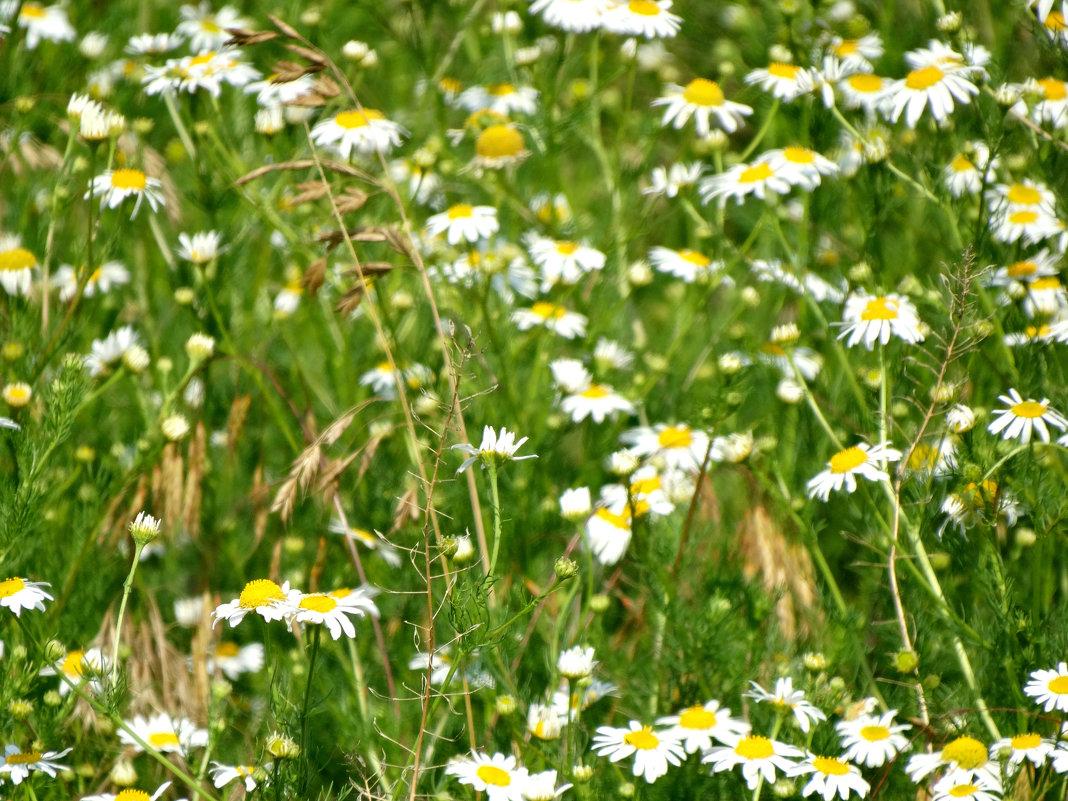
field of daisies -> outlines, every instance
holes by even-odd
[[[1063,800],[1068,788],[1068,295],[1060,277],[1068,248],[1068,0],[398,0],[225,5],[1,0],[0,30],[0,796],[4,801],[477,800],[912,798],[936,801]]]

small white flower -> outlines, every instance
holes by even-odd
[[[933,796],[932,801],[1001,801],[1001,787],[984,776],[970,777],[954,771],[941,778],[933,787]]]
[[[0,760],[0,781],[8,779],[16,786],[29,777],[31,772],[41,772],[55,779],[58,771],[69,770],[68,766],[55,762],[69,753],[73,749],[69,748],[62,751],[51,751],[42,753],[38,751],[22,752],[17,745],[9,744],[4,749],[3,756]]]
[[[1025,694],[1035,699],[1035,703],[1043,707],[1045,712],[1049,712],[1055,709],[1062,712],[1068,712],[1068,663],[1060,662],[1055,669],[1042,669],[1034,671],[1030,674],[1031,680],[1022,688]]]
[[[592,507],[591,495],[588,486],[565,490],[561,495],[559,501],[561,516],[568,520],[577,521],[585,520],[590,514]]]
[[[464,757],[451,760],[446,768],[446,775],[456,776],[461,783],[472,786],[477,792],[485,792],[489,801],[523,801],[523,791],[527,785],[528,771],[524,768],[517,766],[515,757],[497,753],[491,756],[481,753],[472,752],[471,757]]]
[[[511,319],[522,332],[537,326],[541,326],[567,339],[572,339],[585,336],[586,331],[587,319],[584,315],[569,311],[566,307],[543,301],[535,302],[530,308],[520,308],[512,312]]]
[[[232,766],[226,765],[212,760],[210,773],[215,788],[221,788],[236,780],[243,781],[246,792],[251,792],[258,786],[255,777],[257,770],[267,773],[271,766],[270,762],[261,769],[253,765],[238,765]]]
[[[1030,399],[1024,400],[1016,389],[1010,389],[1008,395],[999,396],[999,401],[1006,404],[1008,408],[995,411],[996,418],[988,425],[988,431],[993,434],[1001,434],[1003,439],[1016,439],[1022,444],[1030,443],[1033,431],[1043,443],[1050,443],[1049,425],[1063,431],[1068,429],[1068,420],[1060,413],[1049,407],[1049,400],[1044,398],[1040,402]]]
[[[196,747],[206,747],[208,743],[208,729],[197,728],[193,722],[184,718],[176,718],[164,713],[147,718],[138,714],[132,721],[126,721],[126,726],[133,731],[132,735],[123,728],[118,731],[120,742],[133,747],[136,752],[143,752],[146,747],[140,743],[145,742],[150,748],[163,753],[188,753],[189,749]]]
[[[781,709],[789,710],[793,715],[801,730],[807,734],[813,722],[826,720],[825,714],[806,699],[803,691],[793,689],[791,676],[777,679],[773,692],[769,692],[755,682],[750,682],[752,689],[744,694],[760,702],[769,703]]]
[[[880,716],[862,715],[850,720],[839,721],[835,726],[845,750],[843,758],[871,768],[880,767],[895,758],[897,754],[909,746],[909,740],[901,733],[912,728],[907,724],[895,724],[894,717],[898,710],[891,709]]]
[[[716,126],[727,133],[734,133],[754,111],[750,106],[726,100],[722,90],[717,83],[703,78],[697,78],[684,87],[674,84],[668,86],[666,95],[653,101],[652,106],[666,106],[661,125],[672,124],[674,128],[681,129],[692,116],[695,123],[695,130],[698,137],[707,137],[712,129],[713,119]]]
[[[850,347],[862,342],[869,351],[877,341],[885,346],[893,335],[911,344],[923,341],[925,337],[920,326],[920,320],[913,304],[905,297],[894,293],[876,297],[859,290],[848,297],[843,313],[842,330],[837,339],[848,338],[846,344]]]
[[[220,245],[222,241],[222,234],[213,230],[194,233],[191,237],[187,232],[179,234],[179,247],[176,254],[181,258],[196,264],[205,264],[216,258],[220,251]]]
[[[581,679],[591,674],[598,663],[594,658],[594,651],[593,647],[575,646],[560,653],[557,662],[557,669],[562,676],[571,679]]]
[[[158,207],[164,205],[163,195],[159,191],[162,185],[160,180],[149,177],[141,170],[129,168],[109,170],[93,179],[90,186],[90,191],[85,195],[85,199],[100,198],[102,208],[107,207],[115,210],[128,197],[136,198],[131,216],[131,220],[136,216],[143,200],[147,200],[152,211],[156,211]]]
[[[361,109],[344,111],[329,119],[321,121],[314,126],[311,133],[314,144],[333,147],[344,158],[349,158],[354,152],[359,154],[386,153],[391,149],[400,145],[402,137],[407,135],[407,131],[400,125],[387,119],[381,111],[366,107]]]
[[[685,757],[685,752],[674,734],[667,732],[654,732],[651,726],[645,726],[633,719],[627,728],[604,726],[598,728],[591,747],[599,756],[608,756],[612,763],[634,756],[633,776],[642,776],[650,785],[667,772],[669,765],[679,766]]]
[[[433,236],[445,233],[449,245],[456,245],[462,241],[473,242],[488,238],[498,231],[497,209],[490,206],[473,206],[469,204],[456,204],[439,214],[431,216],[426,223],[427,234]]]
[[[50,601],[55,599],[43,588],[51,588],[51,584],[47,582],[34,582],[18,577],[12,577],[0,581],[0,606],[8,609],[20,618],[22,609],[34,609],[38,611],[45,611],[44,600]]]
[[[687,753],[706,752],[711,748],[713,739],[722,742],[727,738],[746,735],[750,729],[749,723],[731,717],[730,708],[721,708],[717,700],[711,700],[702,705],[698,704],[681,710],[678,714],[659,718],[656,724],[672,727],[672,731],[682,743]]]
[[[649,39],[675,37],[683,19],[669,11],[672,5],[672,0],[617,0],[616,5],[608,7],[604,14],[601,24],[604,30],[626,36],[642,36]]]
[[[482,440],[478,448],[466,443],[454,445],[453,449],[461,450],[471,455],[458,468],[457,473],[463,472],[476,461],[481,461],[484,468],[488,462],[497,465],[505,461],[516,461],[537,458],[537,455],[515,456],[518,450],[529,438],[524,436],[516,442],[515,434],[502,427],[499,436],[492,426],[485,426]]]
[[[573,422],[579,422],[589,417],[596,423],[602,423],[608,417],[620,412],[630,415],[636,412],[635,405],[606,384],[592,384],[581,392],[568,395],[561,400],[561,410],[570,416]]]
[[[251,643],[241,646],[231,642],[220,642],[206,661],[206,669],[209,675],[213,673],[216,667],[231,681],[237,681],[242,674],[257,672],[262,669],[265,662],[265,649],[261,643]]]
[[[338,640],[343,633],[350,638],[355,638],[356,631],[349,617],[379,616],[378,610],[372,599],[377,590],[365,586],[353,590],[345,589],[335,590],[329,593],[314,593],[304,594],[296,601],[294,620],[300,623],[326,625],[333,639]]]
[[[761,778],[769,784],[775,781],[776,770],[789,771],[797,764],[793,759],[802,756],[803,752],[796,747],[757,735],[749,734],[744,736],[726,736],[722,738],[726,745],[711,748],[702,758],[702,763],[712,763],[714,773],[729,770],[740,765],[748,787],[752,790],[756,788]]]
[[[228,603],[218,606],[212,613],[214,627],[222,619],[228,620],[231,627],[235,627],[250,613],[254,612],[269,622],[284,619],[291,619],[295,613],[293,608],[302,594],[297,590],[290,590],[289,581],[280,586],[269,579],[257,579],[247,583],[239,597]]]
[[[805,797],[818,792],[826,801],[830,801],[837,795],[843,799],[848,799],[852,793],[864,798],[870,790],[870,784],[863,779],[858,769],[841,758],[821,756],[810,753],[804,762],[787,771],[787,776],[796,777],[811,774],[811,778],[802,790],[801,796]]]
[[[831,492],[843,489],[849,494],[856,490],[856,476],[860,476],[870,481],[889,481],[889,474],[879,465],[884,461],[898,461],[902,456],[901,452],[891,447],[889,441],[872,446],[860,443],[837,453],[828,461],[828,469],[820,473],[808,482],[807,487],[809,496],[827,501]]]

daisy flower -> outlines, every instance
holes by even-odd
[[[755,69],[745,76],[745,83],[752,85],[756,85],[769,92],[776,98],[789,102],[812,90],[814,86],[812,75],[805,68],[792,64],[776,62],[765,68]]]
[[[172,783],[170,780],[162,784],[150,797],[147,792],[133,789],[127,789],[120,791],[117,795],[106,793],[81,797],[81,801],[143,801],[147,798],[150,801],[156,801]]]
[[[903,79],[896,82],[890,91],[887,100],[887,115],[890,120],[896,122],[904,112],[906,125],[914,129],[925,108],[930,108],[931,115],[940,123],[944,122],[954,109],[954,98],[962,104],[968,104],[972,95],[978,94],[979,90],[965,75],[963,70],[944,63],[940,66],[934,64],[913,70]]]
[[[557,662],[557,670],[563,676],[570,679],[578,679],[583,678],[591,674],[598,663],[594,658],[594,648],[579,645],[565,650],[559,654]]]
[[[280,586],[269,579],[257,579],[247,583],[237,599],[219,606],[212,612],[213,628],[221,620],[226,619],[234,628],[250,613],[256,612],[268,622],[284,619],[291,619],[294,613],[294,607],[301,595],[298,590],[292,590],[287,582]]]
[[[26,30],[26,46],[28,50],[36,49],[41,40],[56,42],[75,40],[77,34],[70,22],[65,10],[59,5],[45,7],[36,2],[25,2],[20,5],[15,2],[10,4],[10,12],[5,8],[5,16],[9,17],[14,14],[14,10],[18,8],[17,25]]]
[[[987,191],[986,199],[992,210],[999,211],[1009,211],[1030,210],[1051,215],[1055,213],[1056,198],[1053,192],[1044,184],[1027,179],[1011,184],[999,184]]]
[[[705,458],[709,444],[709,435],[703,431],[696,431],[686,424],[666,424],[660,423],[650,427],[641,427],[629,430],[620,436],[620,440],[629,447],[630,452],[640,458],[655,456],[662,458],[665,465],[669,467],[694,471],[699,469]]]
[[[108,369],[124,358],[126,354],[136,348],[141,348],[139,337],[131,326],[124,326],[110,334],[102,340],[94,340],[91,344],[91,353],[85,357],[84,363],[91,376],[98,376],[108,371]]]
[[[1001,801],[1001,787],[984,776],[966,778],[956,773],[951,773],[936,782],[933,788],[933,796],[932,801]]]
[[[632,403],[614,390],[611,386],[604,384],[592,384],[580,392],[564,397],[561,402],[561,410],[570,416],[573,422],[579,422],[589,416],[595,423],[602,423],[606,417],[622,412],[628,415],[635,414],[636,410]]]
[[[218,257],[222,240],[222,234],[215,231],[203,231],[192,234],[182,233],[178,236],[179,246],[176,251],[179,258],[197,264],[205,264]]]
[[[91,692],[99,692],[103,686],[99,679],[108,672],[108,662],[100,648],[93,647],[87,650],[70,650],[63,659],[53,664],[41,668],[39,675],[43,676],[62,675],[66,677],[66,681],[61,680],[57,691],[64,697],[70,693],[73,685],[80,686],[84,683]]]
[[[193,53],[220,48],[231,37],[226,28],[245,28],[249,25],[248,21],[241,17],[236,10],[229,6],[225,6],[216,12],[212,11],[210,3],[205,1],[196,6],[184,5],[179,9],[182,20],[176,28],[177,34],[189,38],[189,46]]]
[[[558,739],[561,735],[563,727],[568,721],[566,716],[561,716],[553,706],[540,703],[533,703],[528,707],[527,722],[527,729],[530,734],[540,740],[549,741]]]
[[[740,205],[748,195],[753,195],[764,201],[768,194],[785,194],[789,192],[792,185],[787,175],[783,174],[765,161],[757,161],[750,164],[743,163],[734,166],[723,173],[705,178],[699,183],[699,192],[703,203],[707,204],[718,197],[725,205],[727,198],[733,198]]]
[[[264,107],[275,107],[294,102],[303,96],[313,93],[315,88],[315,79],[310,75],[303,75],[293,80],[280,81],[278,74],[273,74],[260,81],[252,82],[244,86],[244,93],[249,94],[255,93],[258,106]]]
[[[881,109],[888,93],[892,88],[892,83],[885,78],[866,72],[859,72],[845,77],[837,83],[836,87],[843,97],[843,104],[846,108],[853,109],[860,108],[870,115]]]
[[[1049,400],[1044,398],[1040,402],[1030,399],[1024,400],[1016,389],[1010,389],[1008,395],[999,396],[999,400],[1009,407],[995,411],[996,417],[988,426],[988,431],[993,434],[1001,434],[1003,439],[1018,439],[1021,444],[1029,443],[1034,431],[1044,443],[1050,443],[1050,434],[1047,424],[1053,426],[1062,431],[1068,428],[1068,420],[1063,415],[1049,407]]]
[[[1055,669],[1042,669],[1034,671],[1030,674],[1031,679],[1023,688],[1024,693],[1035,700],[1036,704],[1043,706],[1045,712],[1049,712],[1055,709],[1062,712],[1068,712],[1068,663],[1060,662]]]
[[[951,768],[945,778],[956,780],[963,784],[985,778],[999,793],[1001,789],[1001,767],[997,762],[990,759],[987,747],[981,742],[969,736],[961,736],[948,743],[939,752],[916,754],[910,758],[905,769],[911,780],[917,783],[923,778],[944,766]]]
[[[625,503],[610,507],[600,507],[585,523],[585,538],[591,552],[598,563],[611,566],[617,564],[622,558],[628,548],[632,536],[631,513]]]
[[[699,279],[706,280],[722,271],[725,267],[724,262],[712,259],[699,251],[684,248],[677,250],[659,246],[655,246],[649,250],[648,255],[649,260],[656,270],[680,278],[686,283],[693,283]]]
[[[350,638],[355,638],[356,631],[349,617],[379,616],[378,610],[372,599],[378,590],[365,586],[354,590],[340,589],[327,593],[317,593],[303,594],[296,604],[295,621],[299,623],[326,625],[333,639],[338,640],[343,633]]]
[[[861,443],[834,454],[828,463],[828,469],[820,473],[808,482],[807,486],[809,497],[827,501],[831,492],[840,490],[844,487],[847,493],[856,491],[856,476],[860,476],[870,481],[889,481],[889,474],[878,465],[882,462],[900,460],[902,452],[890,447],[890,442],[883,442],[873,446]]]
[[[537,326],[542,326],[549,330],[554,332],[567,339],[573,339],[577,337],[584,337],[586,332],[587,318],[580,314],[568,311],[565,307],[542,301],[536,303],[529,309],[518,309],[512,312],[511,319],[522,332]]]
[[[769,703],[782,709],[791,711],[800,729],[807,734],[813,722],[826,721],[826,716],[822,711],[806,700],[804,692],[793,688],[791,677],[783,677],[776,680],[774,691],[770,693],[754,681],[750,682],[752,689],[744,694],[757,701]]]
[[[1027,6],[1035,11],[1036,17],[1040,23],[1045,23],[1051,13],[1058,13],[1053,10],[1053,6],[1060,2],[1064,8],[1063,0],[1027,0]]]
[[[792,146],[768,151],[760,156],[759,161],[767,163],[775,172],[791,184],[801,187],[807,191],[812,191],[821,184],[821,176],[832,176],[838,174],[838,166],[832,161],[810,149],[798,146]]]
[[[490,206],[473,206],[469,204],[455,204],[442,213],[431,216],[425,224],[428,235],[435,236],[444,233],[450,245],[456,245],[462,241],[473,242],[488,238],[498,231],[497,210]]]
[[[83,292],[83,297],[93,297],[98,291],[103,294],[107,293],[113,286],[127,284],[130,279],[130,274],[120,262],[110,261],[102,264],[91,273],[86,281]],[[59,292],[59,300],[65,302],[75,297],[81,279],[72,265],[62,265],[52,279]]]
[[[667,772],[669,765],[679,766],[686,755],[683,748],[672,732],[654,732],[651,726],[644,726],[636,720],[631,720],[627,729],[601,725],[594,736],[591,749],[600,756],[608,756],[612,763],[634,756],[633,776],[642,776],[650,785]]]
[[[531,154],[526,148],[522,133],[517,126],[509,124],[496,124],[486,127],[477,137],[475,144],[476,157],[470,163],[471,168],[492,169],[500,169],[521,163]]]
[[[988,282],[988,286],[1007,287],[1017,283],[1028,284],[1039,279],[1058,276],[1059,272],[1057,267],[1060,257],[1051,253],[1047,248],[1004,267],[999,267],[991,276]]]
[[[839,721],[835,726],[845,752],[841,758],[872,768],[877,768],[892,760],[909,745],[909,740],[901,733],[912,728],[907,724],[895,724],[896,709],[892,709],[879,716],[862,715],[850,720]]]
[[[839,36],[832,37],[829,50],[842,64],[844,68],[851,72],[869,72],[873,69],[872,62],[878,59],[883,55],[884,49],[881,38],[877,32],[872,32],[858,38],[850,39],[845,39]]]
[[[1022,307],[1024,312],[1031,317],[1038,315],[1058,315],[1068,307],[1068,293],[1057,276],[1042,276],[1035,279],[1024,286],[1026,291]]]
[[[55,779],[59,770],[69,770],[68,766],[55,762],[69,753],[73,749],[69,748],[62,751],[41,752],[37,751],[22,752],[17,745],[10,744],[5,747],[3,757],[0,761],[0,780],[7,778],[16,786],[29,777],[31,772],[41,772]]]
[[[485,86],[473,86],[463,91],[456,100],[460,107],[472,112],[487,111],[507,117],[517,113],[531,115],[537,112],[538,91],[530,87],[518,87],[509,83],[498,83]]]
[[[190,720],[183,718],[173,718],[164,712],[149,718],[138,715],[131,721],[125,721],[125,725],[132,730],[132,734],[124,729],[118,731],[119,740],[124,744],[133,747],[134,751],[139,753],[145,750],[143,742],[156,751],[167,753],[184,753],[194,747],[206,747],[208,743],[208,731],[197,727]]]
[[[966,194],[975,194],[980,191],[987,177],[998,165],[998,159],[990,160],[989,148],[983,142],[973,142],[970,147],[971,152],[961,152],[943,170],[943,179],[950,193],[955,197],[960,197]]]
[[[1016,772],[1024,761],[1028,760],[1036,767],[1042,766],[1051,755],[1055,746],[1054,742],[1036,733],[1025,732],[1014,736],[1003,738],[992,745],[990,749],[990,759],[1007,759],[1006,766],[1006,772],[1011,775]]]
[[[672,124],[674,128],[681,129],[692,116],[695,123],[695,130],[698,137],[707,137],[711,132],[713,118],[717,127],[728,133],[733,133],[744,124],[744,118],[753,114],[753,109],[746,105],[726,100],[724,93],[717,83],[703,78],[697,78],[684,87],[674,84],[669,84],[665,95],[653,101],[652,106],[666,106],[661,125]]]
[[[183,37],[176,33],[160,33],[154,34],[145,33],[132,36],[123,51],[131,55],[156,55],[165,53],[175,50],[185,41]]]
[[[25,295],[29,293],[32,283],[33,271],[37,264],[36,258],[32,252],[21,246],[21,238],[16,235],[1,235],[0,240],[0,284],[9,295]]]
[[[811,774],[811,778],[802,790],[802,798],[815,793],[821,794],[825,801],[829,801],[837,795],[843,799],[848,799],[852,793],[864,798],[870,790],[870,784],[863,779],[858,769],[842,758],[821,756],[810,753],[805,761],[785,772],[791,777],[805,776]]]
[[[93,179],[90,184],[90,190],[84,198],[100,197],[102,210],[105,206],[114,210],[128,197],[137,198],[130,219],[135,217],[143,201],[147,200],[152,211],[156,211],[158,207],[164,205],[163,197],[159,190],[161,186],[161,180],[149,177],[141,170],[129,168],[109,170]]]
[[[529,233],[524,240],[531,259],[541,272],[542,282],[541,292],[546,292],[557,283],[572,285],[576,283],[589,273],[603,269],[607,258],[603,252],[574,241],[560,241]]]
[[[823,365],[822,357],[812,349],[802,346],[791,345],[786,343],[787,347],[774,341],[770,341],[762,344],[757,355],[759,360],[780,370],[785,378],[794,378],[794,368],[807,381],[812,381],[822,369]]]
[[[669,167],[655,167],[651,172],[649,185],[642,188],[642,194],[657,196],[661,195],[671,198],[676,197],[682,189],[696,184],[704,170],[704,165],[697,162],[687,164],[683,163],[673,164]]]
[[[592,510],[592,502],[590,490],[587,486],[575,488],[569,488],[562,493],[559,498],[560,513],[562,517],[573,522],[584,521],[590,514]]]
[[[604,30],[626,36],[642,36],[649,39],[658,38],[670,38],[676,35],[680,27],[682,19],[669,11],[672,5],[672,0],[619,0],[616,4],[608,9],[604,14],[601,24]]]
[[[1059,236],[1062,229],[1057,219],[1047,212],[1030,208],[1020,208],[1013,210],[1007,208],[993,214],[990,219],[993,237],[998,241],[1009,244],[1023,239],[1028,242],[1036,243]]]
[[[671,727],[670,730],[682,744],[686,753],[706,752],[711,748],[713,739],[723,742],[729,737],[746,735],[750,729],[749,723],[731,717],[730,708],[721,708],[717,700],[711,700],[703,704],[695,705],[682,710],[676,715],[662,717],[657,720],[658,725]]]
[[[314,143],[321,146],[329,146],[336,150],[342,158],[349,159],[353,152],[365,155],[376,153],[387,153],[392,148],[400,145],[402,136],[407,135],[407,131],[400,125],[387,119],[381,111],[367,107],[357,110],[342,111],[332,118],[318,122],[312,130],[311,135]]]
[[[1043,99],[1036,103],[1031,111],[1032,118],[1037,124],[1048,123],[1057,128],[1063,128],[1068,122],[1068,83],[1052,77],[1047,77],[1036,82]]]
[[[206,669],[209,674],[213,674],[216,667],[232,682],[237,680],[242,674],[257,672],[263,668],[265,661],[265,653],[264,646],[260,643],[250,643],[243,646],[230,642],[220,642],[214,649],[213,653],[206,661]]]
[[[843,313],[842,330],[837,339],[849,338],[846,343],[850,348],[862,341],[867,349],[871,350],[876,342],[886,345],[893,334],[911,344],[922,342],[924,338],[919,317],[911,301],[896,293],[877,297],[871,296],[861,290],[853,293],[847,300]]]
[[[489,801],[524,801],[523,794],[528,778],[528,770],[517,766],[515,757],[497,753],[491,756],[481,753],[472,752],[471,757],[456,758],[450,761],[445,771],[446,775],[455,775],[460,783],[471,786],[478,792],[485,792]]]
[[[610,508],[625,508],[635,517],[641,517],[647,514],[658,516],[667,515],[674,511],[674,506],[664,489],[657,468],[650,464],[642,467],[631,473],[628,479],[629,484],[613,484],[602,487],[600,494],[602,502]]]
[[[605,697],[617,695],[617,687],[612,683],[596,679],[583,691],[578,691],[569,693],[567,683],[563,682],[560,689],[554,692],[551,699],[551,706],[557,715],[566,721],[569,714],[574,718],[577,712],[584,710]]]
[[[611,5],[610,0],[534,0],[529,7],[530,14],[541,14],[544,21],[548,24],[569,32],[584,33],[598,28],[601,24],[605,12]]]
[[[377,531],[373,533],[364,529],[345,525],[340,519],[333,518],[327,529],[332,533],[348,536],[373,551],[377,551],[385,562],[392,567],[399,567],[403,560],[397,550],[387,543]]]
[[[43,588],[51,588],[51,584],[47,582],[33,582],[22,578],[12,577],[0,581],[0,607],[6,607],[20,618],[23,609],[33,609],[43,612],[45,608],[44,600],[50,601],[55,599]]]
[[[526,801],[552,801],[574,785],[567,783],[556,787],[557,771],[554,769],[528,775],[526,786],[523,791],[523,796]]]
[[[271,762],[262,768],[252,765],[238,765],[232,766],[226,765],[212,760],[210,772],[213,783],[216,788],[221,788],[236,780],[243,781],[246,792],[250,792],[257,787],[256,772],[267,774],[271,767]]]
[[[492,426],[485,426],[481,443],[478,448],[466,443],[451,446],[470,455],[458,468],[457,473],[462,473],[477,461],[481,461],[484,468],[487,464],[498,465],[506,461],[516,461],[537,458],[535,454],[520,456],[515,455],[519,448],[527,441],[529,437],[523,437],[516,441],[514,432],[508,432],[506,428],[501,428],[499,436]]]
[[[702,763],[711,763],[713,772],[722,772],[740,765],[748,787],[752,790],[756,788],[761,778],[770,785],[775,781],[776,770],[789,771],[797,764],[793,759],[804,755],[801,750],[793,746],[758,735],[749,734],[744,736],[737,735],[722,738],[726,745],[711,748],[702,759]]]

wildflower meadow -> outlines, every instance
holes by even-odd
[[[0,797],[3,801],[466,800],[899,798],[976,801],[1065,799],[1068,786],[1068,296],[1068,0],[391,0],[163,3],[0,0]]]

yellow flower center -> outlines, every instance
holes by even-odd
[[[148,743],[158,750],[166,746],[175,746],[179,745],[179,740],[177,734],[173,732],[154,732],[149,735],[147,739]]]
[[[980,741],[968,736],[963,736],[956,739],[943,748],[941,756],[943,761],[956,764],[966,770],[972,770],[988,762],[988,754],[987,749]]]
[[[124,789],[115,796],[115,801],[150,801],[150,795],[144,791],[132,789]]]
[[[742,171],[739,177],[739,183],[754,183],[765,180],[773,176],[774,172],[770,166],[766,163],[760,163]]]
[[[0,252],[0,272],[15,271],[30,269],[36,265],[36,260],[33,254],[29,251],[20,247],[5,251]]]
[[[285,599],[285,595],[279,586],[273,581],[266,579],[258,579],[247,583],[239,597],[239,606],[244,609],[253,609],[270,604],[276,601],[281,601]]]
[[[228,642],[223,642],[218,645],[215,652],[217,657],[228,658],[234,658],[239,654],[240,648],[236,643]]]
[[[652,732],[651,727],[647,726],[638,731],[633,731],[626,734],[623,739],[623,743],[640,750],[651,750],[656,748],[659,744],[659,740]]]
[[[497,97],[506,96],[517,93],[515,87],[509,83],[500,83],[498,84],[491,84],[486,87],[487,94]]]
[[[610,395],[609,390],[603,386],[594,384],[580,394],[582,395],[580,396],[591,399],[598,399],[606,397]]]
[[[239,776],[247,777],[252,775],[255,770],[254,766],[249,766],[239,765],[234,767]]]
[[[687,426],[672,426],[664,429],[657,435],[658,443],[661,448],[684,448],[691,445],[693,441],[692,431]]]
[[[1051,333],[1050,325],[1045,324],[1038,326],[1029,326],[1025,327],[1024,332],[1027,337],[1032,340],[1041,337],[1049,336]]]
[[[80,650],[71,650],[66,656],[61,665],[61,670],[69,676],[82,676],[84,669],[83,661],[84,659],[84,652]]]
[[[879,297],[868,302],[864,310],[861,315],[861,320],[867,321],[880,320],[893,320],[898,318],[898,304],[889,298]]]
[[[6,387],[4,391],[4,399],[9,405],[19,407],[26,405],[31,395],[31,390],[26,385],[13,384]]]
[[[142,191],[145,189],[147,181],[145,173],[141,170],[126,168],[113,171],[111,178],[111,186],[116,189]]]
[[[450,220],[464,218],[469,218],[473,216],[473,207],[469,204],[457,204],[449,208],[447,213]]]
[[[860,736],[864,739],[870,742],[875,742],[888,739],[891,735],[887,727],[876,725],[862,727],[859,732]]]
[[[352,594],[352,590],[348,588],[339,588],[332,591],[326,594],[332,598],[338,599],[342,599],[347,597]]]
[[[976,507],[993,503],[998,493],[998,486],[995,481],[988,480],[978,484],[972,482],[967,485],[961,494],[964,499],[968,501],[971,506]]]
[[[476,141],[476,154],[483,158],[494,159],[515,157],[524,150],[524,142],[521,133],[512,126],[498,124],[487,127],[478,137]]]
[[[836,758],[820,756],[816,756],[813,760],[813,766],[817,771],[826,775],[833,775],[838,776],[848,774],[850,771],[848,764]]]
[[[922,444],[916,446],[909,460],[908,467],[912,470],[918,470],[931,467],[935,462],[937,456],[937,452],[932,446]]]
[[[859,73],[851,76],[847,79],[850,86],[855,91],[863,93],[873,93],[882,89],[883,85],[883,79],[876,75],[865,73]]]
[[[1068,94],[1068,83],[1051,78],[1047,78],[1037,81],[1044,94],[1047,100],[1064,100]]]
[[[748,760],[752,760],[765,759],[774,755],[774,749],[771,742],[768,738],[756,735],[752,735],[742,739],[734,749],[736,754]]]
[[[867,453],[860,446],[855,446],[837,453],[830,459],[830,468],[832,473],[841,474],[849,472],[863,464],[867,461]]]
[[[698,705],[686,709],[680,716],[679,725],[684,728],[703,730],[711,728],[715,726],[717,722],[715,714],[709,711],[702,706]]]
[[[203,31],[211,33],[217,33],[221,32],[220,26],[215,22],[214,18],[204,18],[200,24]]]
[[[1050,276],[1040,278],[1031,283],[1031,287],[1032,291],[1037,290],[1057,290],[1061,288],[1061,285],[1058,277],[1054,276]]]
[[[1011,214],[1008,219],[1011,223],[1023,225],[1036,222],[1038,218],[1038,214],[1033,211],[1018,211]]]
[[[34,751],[24,753],[17,753],[9,755],[5,758],[5,762],[10,765],[29,764],[35,763],[41,760],[42,756],[40,752]]]
[[[1058,676],[1050,681],[1047,686],[1048,690],[1051,692],[1059,695],[1064,694],[1068,694],[1068,676]]]
[[[677,252],[679,257],[684,260],[703,268],[708,266],[711,262],[710,258],[699,252],[688,249],[682,249]]]
[[[375,120],[386,120],[385,116],[380,111],[369,108],[365,108],[361,111],[350,111],[342,112],[335,116],[335,123],[341,127],[349,130],[365,127]]]
[[[1008,190],[1007,197],[1010,203],[1024,205],[1037,205],[1041,200],[1041,194],[1036,188],[1021,184],[1015,184]]]
[[[1047,28],[1052,31],[1057,32],[1064,30],[1066,26],[1064,17],[1062,13],[1058,11],[1051,11],[1048,15],[1044,23]]]
[[[949,795],[956,798],[970,797],[979,790],[975,784],[963,784],[955,786],[948,791]]]
[[[806,148],[795,146],[790,146],[783,149],[783,155],[786,160],[793,163],[802,164],[813,164],[815,161],[815,153]]]
[[[779,345],[772,342],[768,342],[761,345],[760,350],[767,354],[780,357],[785,356],[785,350]]]
[[[792,64],[777,62],[769,65],[768,70],[769,75],[777,78],[781,78],[791,80],[795,80],[801,68]]]
[[[833,49],[836,55],[841,57],[856,54],[859,50],[857,40],[853,39],[843,41]]]
[[[968,172],[976,169],[974,164],[964,155],[960,154],[954,158],[950,166],[953,171],[958,172]]]
[[[305,597],[301,600],[299,606],[303,609],[307,609],[321,613],[326,613],[331,611],[337,607],[337,600],[329,596],[322,594],[313,594]]]
[[[557,242],[555,246],[556,251],[562,255],[570,255],[576,252],[579,247],[578,243],[567,241]]]
[[[1034,733],[1026,733],[1014,736],[1010,740],[1012,748],[1018,750],[1025,750],[1037,747],[1041,744],[1041,735]]]
[[[567,312],[564,307],[542,301],[533,304],[531,311],[536,315],[544,319],[552,318],[557,319],[563,318]]]
[[[683,99],[689,103],[700,106],[721,106],[725,99],[724,94],[717,83],[702,78],[698,78],[690,82],[683,91]]]
[[[38,19],[43,19],[46,15],[46,13],[42,6],[36,3],[25,3],[20,12],[20,16],[28,17]]]
[[[481,765],[476,772],[477,777],[482,780],[485,784],[494,786],[505,787],[511,785],[511,776],[507,771],[492,765]]]
[[[10,597],[19,592],[25,587],[25,582],[20,578],[15,577],[6,579],[0,582],[0,598],[5,598]]]
[[[1032,261],[1020,261],[1008,267],[1006,272],[1009,277],[1014,278],[1025,277],[1034,274],[1037,270],[1037,264]]]
[[[649,0],[631,0],[628,4],[628,8],[631,13],[646,16],[656,16],[661,13],[661,9],[656,3]]]
[[[1015,417],[1019,417],[1032,419],[1041,417],[1046,413],[1047,409],[1046,404],[1028,400],[1011,406],[1011,410]]]
[[[660,478],[656,476],[649,478],[640,480],[631,484],[630,487],[632,496],[636,496],[644,494],[647,495],[661,488]]]
[[[932,65],[922,69],[911,71],[906,78],[906,86],[908,89],[920,91],[928,89],[939,83],[943,79],[944,75],[943,71],[936,66]]]
[[[441,90],[446,93],[458,93],[462,88],[462,83],[456,79],[446,77],[441,79],[438,85]]]
[[[602,508],[597,511],[595,516],[603,520],[616,528],[623,530],[627,530],[630,526],[628,517],[624,514],[616,514],[610,511],[606,508]],[[583,394],[585,397],[589,391]]]

